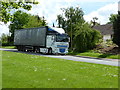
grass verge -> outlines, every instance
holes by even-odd
[[[73,52],[69,52],[68,55],[72,55],[85,56],[94,57],[98,58],[102,58],[115,59],[120,59],[120,56],[118,55],[114,55],[106,53],[106,54],[99,53],[95,52],[92,50],[90,51],[89,51],[81,53]]]
[[[2,46],[1,48],[11,49],[15,49],[17,47],[13,46]]]
[[[114,66],[105,65],[88,63],[83,62],[73,61],[61,59],[45,57],[34,55],[22,54],[24,53],[11,52],[3,51],[2,68],[3,69],[2,74],[3,75],[2,80],[2,87],[5,88],[118,88],[118,67]]]

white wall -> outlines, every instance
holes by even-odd
[[[103,35],[103,39],[104,41],[112,39],[111,36],[112,35]]]

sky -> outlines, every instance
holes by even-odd
[[[51,26],[54,22],[56,27],[57,25],[56,19],[58,14],[62,14],[62,12],[61,8],[67,8],[72,6],[74,7],[78,7],[82,8],[82,9],[84,13],[84,19],[88,22],[94,17],[98,17],[98,21],[96,22],[99,22],[101,24],[106,24],[109,20],[110,14],[117,14],[118,8],[118,1],[120,0],[38,0],[40,3],[37,5],[32,5],[32,9],[30,11],[26,11],[29,13],[35,15],[40,15],[38,16],[42,17],[44,16],[47,21],[48,25]],[[8,25],[3,24],[5,23],[0,23],[0,36],[3,33],[8,34],[9,32]]]

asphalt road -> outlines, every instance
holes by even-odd
[[[45,55],[37,53],[31,52],[25,52],[17,51],[17,49],[6,49],[0,48],[0,50],[8,51],[22,53],[30,54],[34,55],[38,55],[42,56],[55,58],[59,58],[67,60],[79,61],[84,62],[92,63],[101,64],[115,66],[120,66],[120,61],[119,61],[116,59],[100,59],[96,58],[84,57],[77,56],[63,55]]]

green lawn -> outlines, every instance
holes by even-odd
[[[69,52],[68,55],[72,55],[83,56],[87,56],[91,57],[102,58],[115,59],[120,59],[120,55],[116,55],[108,54],[104,54],[95,52],[92,50],[89,51],[81,53]]]
[[[11,52],[3,51],[2,54],[3,54],[2,65],[2,84],[3,88],[118,88],[118,67],[114,66],[104,65],[88,63],[83,62],[73,61],[61,59],[57,59],[53,58],[45,57],[34,55],[22,54],[24,53]]]
[[[11,49],[15,49],[17,47],[13,46],[2,46],[1,48]]]

